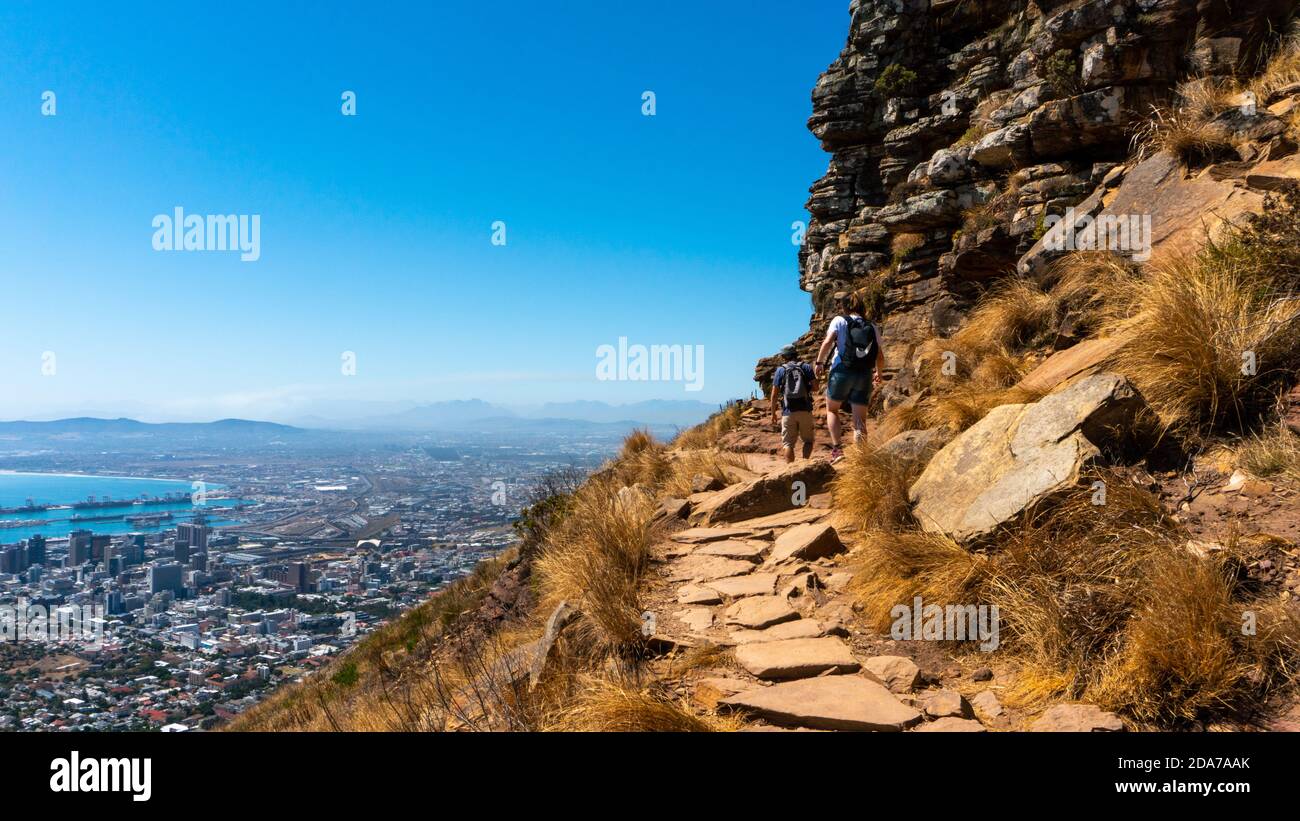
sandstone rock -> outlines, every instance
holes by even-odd
[[[1017,387],[1032,391],[1049,392],[1073,378],[1098,371],[1106,360],[1120,349],[1122,340],[1117,337],[1099,337],[1086,340],[1064,350],[1056,352],[1037,366],[1019,382]]]
[[[704,583],[704,586],[730,598],[774,594],[779,576],[773,573],[754,573],[747,575],[720,579]]]
[[[747,529],[698,527],[686,529],[672,535],[670,539],[681,543],[696,544],[733,539],[751,535],[751,531]]]
[[[760,477],[728,487],[700,504],[691,514],[692,520],[706,524],[744,520],[793,509],[797,491],[795,483],[802,483],[803,498],[822,490],[834,474],[829,464],[821,461],[801,461]]]
[[[1004,405],[996,408],[937,453],[908,492],[923,530],[945,533],[960,542],[981,538],[1017,518],[1028,508],[1078,483],[1080,470],[1101,454],[1094,442],[1112,441],[1112,429],[1129,430],[1144,401],[1123,377],[1113,374],[1096,374],[1029,405]]]
[[[547,619],[543,636],[538,640],[531,658],[529,668],[530,687],[535,687],[544,674],[551,650],[564,628],[580,616],[580,612],[566,602],[560,602]]]
[[[994,677],[992,669],[986,666],[977,669],[971,674],[971,679],[976,682],[980,682],[991,681]]]
[[[687,584],[678,589],[677,601],[681,604],[698,605],[709,605],[721,603],[721,596],[717,591],[701,586]]]
[[[737,528],[743,528],[745,533],[755,537],[761,537],[776,530],[781,530],[793,526],[823,520],[828,516],[829,511],[825,509],[817,509],[807,506],[778,513],[740,521],[733,524]],[[808,496],[810,501],[815,496]]]
[[[776,724],[802,726],[816,729],[858,731],[901,731],[920,722],[922,717],[916,710],[903,704],[881,685],[858,676],[827,676],[754,689],[723,699],[720,705],[755,715]]]
[[[865,675],[878,681],[894,693],[907,693],[912,691],[918,681],[920,672],[918,667],[911,659],[900,656],[878,656],[867,659],[862,666]]]
[[[690,505],[689,501],[682,499],[670,498],[664,500],[656,513],[656,518],[670,520],[685,519],[689,513]]]
[[[728,607],[724,614],[724,619],[727,624],[759,630],[784,622],[799,619],[801,615],[792,608],[784,598],[773,596],[754,596],[741,599]]]
[[[808,639],[795,639],[739,645],[735,651],[737,662],[751,674],[764,679],[789,679],[813,676],[828,672],[841,673],[853,672],[859,669],[859,665],[847,644],[837,637],[824,637]]]
[[[691,487],[692,494],[701,493],[706,493],[720,490],[726,486],[725,482],[714,476],[706,474],[698,474],[692,478]]]
[[[913,732],[987,732],[986,728],[979,722],[974,720],[956,717],[943,717],[915,728]]]
[[[995,693],[990,690],[984,690],[971,699],[970,703],[976,714],[987,721],[1002,716],[1003,708]]]
[[[971,161],[990,168],[1004,168],[1013,165],[1017,160],[1028,156],[1030,132],[1025,124],[1013,124],[985,135],[974,144],[969,155]]]
[[[752,562],[756,562],[760,560],[764,552],[770,547],[770,543],[736,540],[724,540],[705,544],[694,551],[694,555],[712,555]]]
[[[701,556],[691,555],[675,561],[670,566],[669,579],[673,581],[684,581],[695,580],[708,581],[745,574],[751,571],[755,565],[749,562],[713,556]]]
[[[923,699],[922,704],[922,710],[926,715],[936,719],[949,718],[970,719],[973,715],[971,706],[960,693],[949,690],[941,690]]]
[[[896,435],[877,448],[876,452],[881,455],[907,462],[928,459],[932,453],[946,445],[954,436],[947,427],[933,427],[928,429],[906,431]]]
[[[692,631],[699,632],[706,630],[713,625],[714,617],[712,611],[704,607],[693,607],[675,612],[675,617]]]
[[[1114,714],[1101,710],[1098,706],[1087,704],[1059,704],[1050,708],[1028,728],[1032,732],[1119,732],[1125,729],[1123,722]]]
[[[835,529],[831,525],[820,523],[810,523],[792,527],[777,537],[766,564],[770,565],[794,559],[811,560],[836,555],[846,550]]]
[[[760,630],[747,630],[733,631],[729,637],[731,642],[738,645],[762,642],[804,638],[815,638],[823,636],[825,632],[821,624],[811,619],[800,619],[788,621]]]

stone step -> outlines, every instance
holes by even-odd
[[[737,662],[751,674],[763,679],[791,679],[815,676],[825,673],[852,673],[861,668],[847,643],[836,637],[823,637],[807,639],[792,639],[739,645],[735,652]]]
[[[705,582],[701,586],[715,591],[727,597],[736,598],[758,595],[769,595],[774,593],[779,578],[778,574],[760,573],[750,573],[752,574],[721,579]]]
[[[785,726],[799,726],[815,729],[861,731],[901,731],[921,722],[921,713],[904,704],[880,684],[859,676],[845,675],[806,679],[745,691],[721,700],[718,706],[736,710]]]
[[[785,598],[776,596],[753,596],[743,598],[729,606],[724,613],[724,622],[730,625],[759,630],[778,624],[799,619],[801,614],[791,607]]]

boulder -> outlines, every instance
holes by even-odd
[[[685,519],[689,513],[690,509],[690,502],[684,499],[668,498],[663,501],[656,512],[655,518],[661,520],[670,520]]]
[[[864,673],[869,677],[878,681],[892,692],[899,693],[910,693],[918,682],[920,675],[919,667],[909,658],[900,656],[877,656],[866,660],[862,665]]]
[[[937,453],[908,492],[916,517],[925,531],[945,534],[958,541],[967,542],[982,538],[1019,517],[1026,509],[1078,484],[1081,469],[1101,455],[1095,442],[1108,443],[1114,439],[1114,431],[1131,432],[1135,418],[1145,404],[1136,390],[1120,375],[1105,373],[1087,377],[1030,405],[1000,405]]]
[[[1069,348],[1054,353],[1038,365],[1018,383],[1017,387],[1030,391],[1048,392],[1076,377],[1096,372],[1109,357],[1119,350],[1122,341],[1120,337],[1098,337],[1083,341]]]
[[[837,637],[807,638],[745,644],[738,646],[735,652],[737,662],[751,674],[763,679],[790,679],[816,676],[825,673],[850,673],[858,670],[859,666],[848,645]]]
[[[739,521],[787,511],[795,507],[796,493],[801,489],[803,498],[823,490],[835,473],[828,463],[817,460],[793,463],[772,473],[730,486],[700,503],[691,514],[692,521],[704,524]],[[797,487],[795,483],[802,483],[802,488]]]
[[[902,731],[920,722],[922,718],[918,711],[901,703],[894,695],[877,683],[858,676],[828,676],[752,689],[720,700],[719,706],[745,712],[779,725],[808,727],[816,729],[854,731]]]
[[[758,630],[800,618],[800,614],[790,606],[783,597],[763,595],[743,598],[728,607],[724,614],[724,619],[727,624]]]
[[[1032,732],[1119,732],[1125,729],[1123,722],[1113,713],[1107,712],[1094,705],[1086,704],[1059,704],[1050,708],[1028,728]]]
[[[972,718],[973,714],[971,706],[961,694],[955,691],[947,690],[941,690],[922,700],[922,710],[929,717],[939,719],[949,718],[964,719]]]
[[[833,526],[822,523],[809,523],[789,528],[777,538],[767,561],[769,565],[793,559],[813,560],[839,554],[846,550]]]

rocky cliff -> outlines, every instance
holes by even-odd
[[[983,288],[1011,271],[1041,276],[1044,227],[1071,208],[1098,209],[1122,178],[1136,132],[1159,110],[1167,110],[1180,80],[1248,75],[1260,67],[1264,51],[1296,4],[1286,0],[852,0],[847,45],[815,84],[808,126],[831,156],[826,174],[810,186],[809,227],[798,257],[801,288],[812,295],[810,330],[795,345],[811,358],[828,319],[829,297],[838,290],[858,290],[880,320],[889,367],[898,373],[887,394],[906,393],[911,360],[921,341],[953,333]],[[767,357],[758,363],[755,379],[767,390],[776,361]]]

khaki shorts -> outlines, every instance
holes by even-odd
[[[786,447],[793,448],[797,438],[806,443],[812,443],[814,439],[814,419],[811,411],[794,411],[781,418],[782,443]]]

